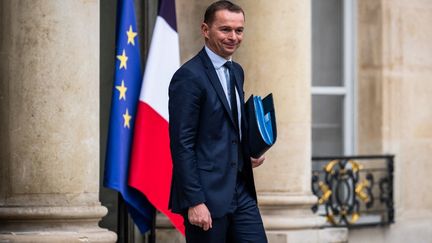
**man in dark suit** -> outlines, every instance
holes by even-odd
[[[185,219],[186,241],[191,242],[219,243],[228,242],[267,242],[261,216],[258,209],[252,169],[262,164],[265,157],[255,159],[250,157],[247,146],[247,123],[245,118],[243,85],[244,75],[242,66],[232,61],[232,56],[242,41],[244,28],[244,12],[240,7],[228,1],[217,1],[207,8],[201,28],[205,41],[205,46],[197,55],[187,62],[174,74],[169,87],[169,120],[170,144],[173,163],[173,173],[169,206],[173,212],[181,214]]]

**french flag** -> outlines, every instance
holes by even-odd
[[[169,136],[168,127],[169,123],[168,110],[168,88],[171,79],[176,70],[180,67],[179,44],[177,29],[175,7],[175,0],[161,0],[148,56],[139,99],[135,124],[132,150],[130,164],[129,185],[142,192],[153,205],[161,212],[165,214],[179,231],[184,234],[183,218],[179,214],[174,214],[168,210],[168,204],[170,191],[172,171],[172,164],[169,143]]]

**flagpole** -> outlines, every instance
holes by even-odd
[[[128,214],[125,201],[124,200],[121,194],[122,193],[118,193],[118,207],[117,216],[118,214],[117,225],[118,243],[128,243],[129,241],[129,226],[128,228],[129,221]]]
[[[153,208],[152,220],[151,229],[149,237],[149,243],[156,243],[156,216],[157,212],[156,208]]]

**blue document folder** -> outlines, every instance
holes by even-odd
[[[277,134],[275,112],[272,94],[269,94],[263,99],[259,96],[252,95],[247,101],[245,105],[246,107],[246,117],[248,124],[248,141],[249,151],[252,157],[257,158],[264,154],[276,141]]]

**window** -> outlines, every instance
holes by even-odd
[[[355,99],[354,95],[355,67],[355,0],[312,0],[312,7],[312,118],[312,156],[347,155],[355,153]]]

